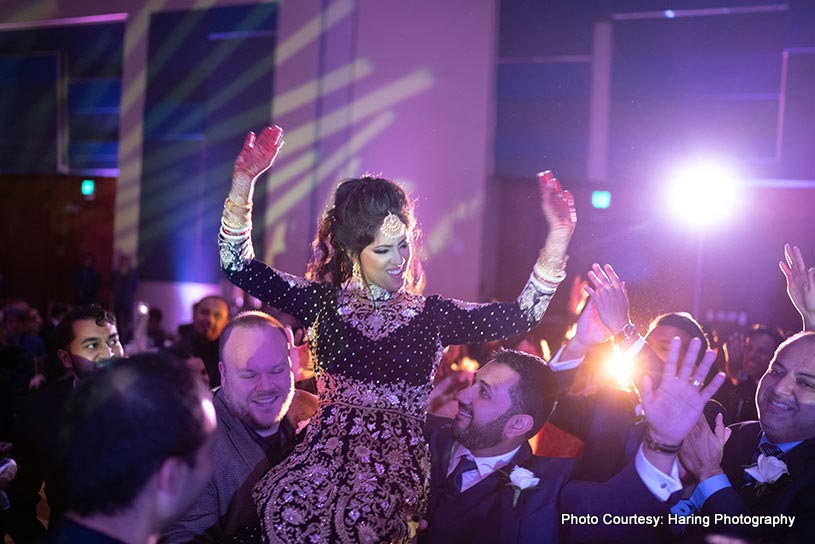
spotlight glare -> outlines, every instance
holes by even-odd
[[[672,10],[669,9],[664,11],[664,16],[667,18],[674,18],[676,15],[676,13]]]
[[[721,223],[731,217],[739,207],[740,194],[736,176],[732,170],[722,164],[709,161],[688,164],[674,173],[669,183],[667,193],[667,202],[673,214],[678,221],[692,227],[701,228]]]
[[[613,346],[613,350],[612,354],[606,362],[605,371],[610,383],[614,386],[621,389],[632,391],[634,387],[632,376],[634,369],[634,357],[631,353],[623,352],[616,346]]]

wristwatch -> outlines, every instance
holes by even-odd
[[[613,340],[616,345],[619,345],[623,343],[632,343],[640,336],[636,327],[633,323],[629,322],[616,334],[614,336]]]

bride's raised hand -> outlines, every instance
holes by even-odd
[[[249,132],[242,148],[235,162],[230,193],[230,199],[240,205],[251,203],[254,189],[254,185],[258,177],[270,168],[284,143],[282,137],[283,129],[278,126],[274,125],[265,129],[256,137],[253,132]]]
[[[538,179],[541,198],[541,207],[549,229],[548,239],[557,239],[568,242],[574,230],[577,220],[576,211],[572,194],[567,190],[563,190],[559,182],[549,170],[538,173]]]
[[[574,198],[570,192],[563,189],[557,179],[550,170],[538,173],[538,184],[541,196],[541,208],[549,230],[547,237],[547,245],[561,246],[556,249],[564,252],[577,222],[577,213],[574,206]]]

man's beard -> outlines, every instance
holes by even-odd
[[[502,415],[488,423],[477,425],[471,420],[468,426],[464,428],[458,428],[454,423],[452,431],[453,437],[456,440],[470,451],[475,451],[493,447],[497,445],[503,438],[503,433],[506,423],[513,414],[508,410]]]
[[[224,394],[224,399],[230,410],[240,422],[249,428],[259,432],[268,431],[271,427],[268,422],[259,421],[252,412],[249,406],[249,402],[234,402],[231,396],[228,384],[223,384]],[[287,396],[281,393],[282,401],[279,411],[274,416],[274,425],[279,425],[281,421],[285,418],[295,393],[291,390]]]

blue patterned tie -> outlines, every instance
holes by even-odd
[[[478,469],[475,461],[466,455],[465,455],[460,458],[459,462],[453,472],[449,475],[445,481],[445,488],[456,493],[461,492],[463,473]]]

